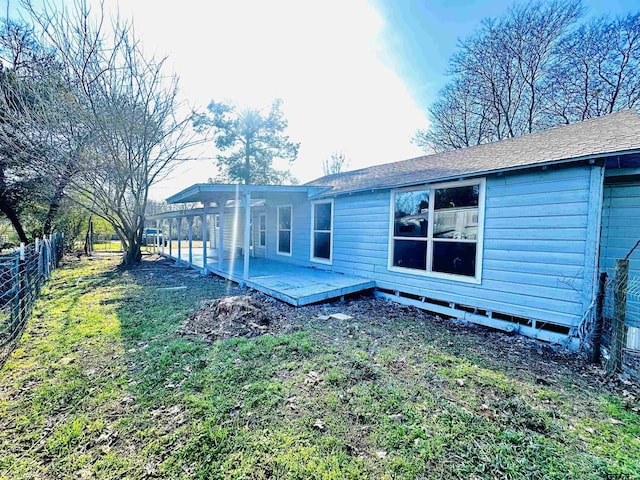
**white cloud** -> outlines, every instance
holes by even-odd
[[[165,0],[139,0],[120,6],[122,15],[133,15],[137,33],[148,50],[169,54],[169,62],[180,76],[182,94],[195,106],[203,107],[212,99],[226,99],[250,106],[268,106],[274,98],[282,98],[285,116],[289,122],[288,132],[292,140],[301,142],[299,157],[292,166],[293,173],[303,182],[321,176],[321,161],[335,151],[342,151],[351,161],[351,169],[406,158],[421,153],[409,143],[413,132],[426,124],[425,116],[416,105],[402,80],[383,63],[379,55],[379,39],[384,20],[372,5],[363,0],[313,2],[277,0],[266,1],[254,0],[197,2],[192,0],[178,2]],[[211,162],[198,162],[180,170],[155,190],[155,196],[165,197],[192,183],[205,181],[216,172]]]

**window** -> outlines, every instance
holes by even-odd
[[[258,216],[258,247],[266,247],[266,214],[263,213]]]
[[[311,241],[311,260],[323,263],[332,263],[332,257],[333,205],[332,200],[328,201],[318,202],[312,203],[312,216],[311,220],[312,224]]]
[[[277,213],[277,242],[278,240],[277,249],[277,254],[291,256],[292,246],[292,205],[286,205],[284,206],[278,206]]]
[[[392,230],[391,234],[389,268],[405,270],[440,277],[475,282],[480,282],[482,243],[482,227],[480,226],[484,208],[484,180],[450,183],[392,192]]]

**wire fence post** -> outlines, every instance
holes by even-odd
[[[627,290],[629,263],[629,259],[618,259],[615,264],[614,289],[614,313],[611,326],[611,346],[609,360],[606,370],[608,374],[613,374],[622,370],[622,365],[623,353],[626,341],[626,328],[625,324],[627,297]]]
[[[0,255],[0,364],[1,366],[16,345],[31,315],[32,309],[40,293],[42,286],[56,267],[62,255],[62,243],[55,235],[40,240],[30,245],[21,244],[19,249]]]
[[[20,268],[20,258],[17,254],[14,259],[14,263],[12,267],[11,278],[11,287],[9,293],[12,305],[11,314],[11,328],[10,333],[19,328],[20,320]],[[8,337],[11,338],[11,333]]]
[[[25,315],[28,298],[26,267],[26,251],[25,244],[21,242],[20,251],[18,274],[19,309],[18,314],[18,323],[16,331],[11,333],[17,334],[17,332],[22,326],[25,320]]]

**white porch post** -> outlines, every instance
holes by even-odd
[[[177,241],[178,239],[177,251],[178,259],[182,261],[181,254],[181,239],[182,241],[181,234],[183,220],[183,216],[179,216],[177,220]]]
[[[173,218],[170,218],[169,221],[169,255],[170,257],[174,256],[172,254],[173,250],[172,245],[173,223]]]
[[[166,235],[164,232],[162,236],[161,247],[161,252],[164,256],[165,252],[165,247]],[[166,231],[165,226],[166,228],[166,222],[163,218],[163,220],[159,221],[161,226],[164,231]]]
[[[224,209],[226,205],[226,200],[222,200],[220,204],[219,211],[219,227],[218,238],[218,258],[219,270],[223,272],[224,266]]]
[[[251,194],[249,190],[247,190],[244,196],[245,218],[244,239],[243,254],[244,264],[243,279],[248,281],[249,275],[250,246],[250,241],[251,233],[250,229],[251,221]]]
[[[160,230],[159,221],[160,220],[156,220],[155,223],[156,232],[154,245],[154,249],[155,253],[159,253]]]
[[[191,266],[193,263],[193,248],[192,244],[193,236],[193,226],[194,218],[193,216],[189,216],[188,218],[187,216],[188,226],[188,230],[189,252],[189,265]]]
[[[202,253],[203,251],[203,268],[206,274],[207,262],[207,221],[208,209],[209,203],[204,201],[204,206],[202,218],[202,228],[203,248]]]
[[[164,232],[162,235],[162,253],[164,256],[165,250],[167,247],[167,222],[166,220],[162,220],[162,231]]]
[[[156,252],[158,255],[161,251],[162,238],[160,234],[161,229],[161,220],[159,219],[157,220],[156,221]]]

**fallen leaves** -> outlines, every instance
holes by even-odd
[[[324,382],[323,381],[323,380],[318,373],[314,371],[310,371],[306,376],[306,377],[303,383],[307,387],[314,387]]]

